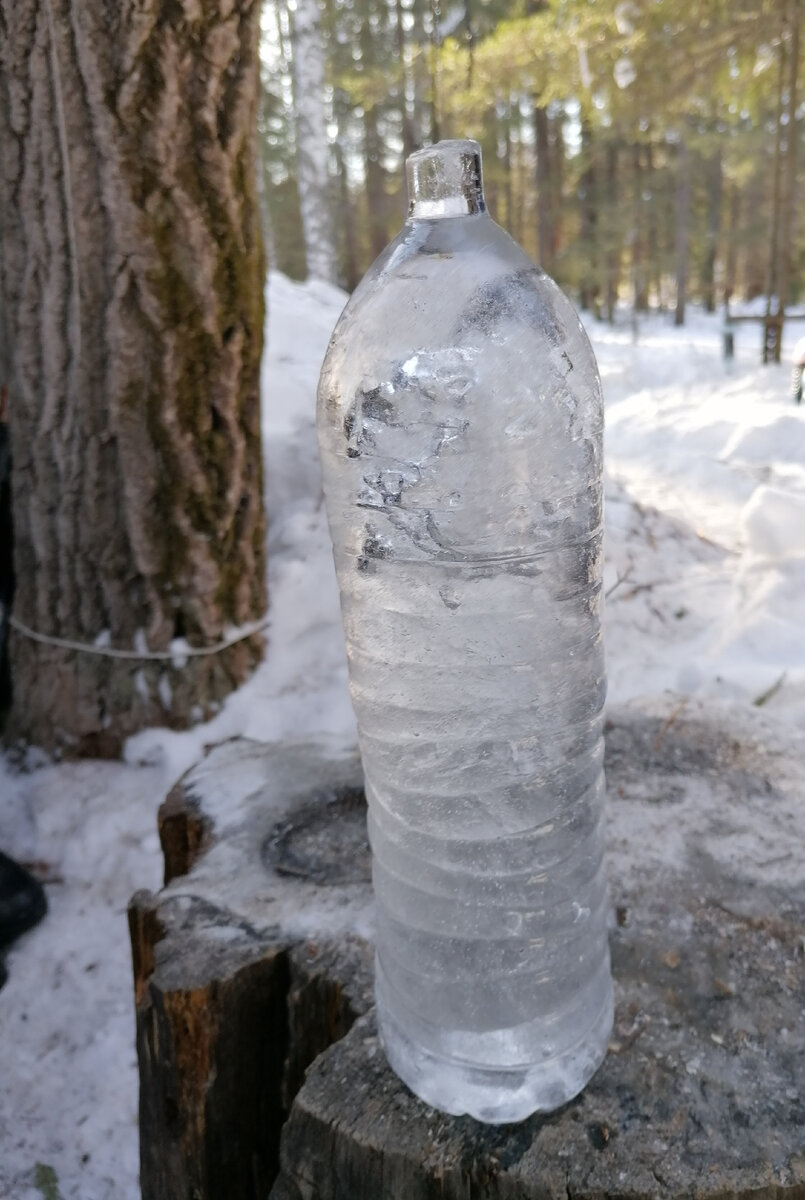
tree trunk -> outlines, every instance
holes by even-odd
[[[260,165],[257,178],[257,190],[261,221],[261,231],[266,261],[267,269],[277,269],[277,249],[270,206],[268,202],[265,171],[261,163]]]
[[[441,38],[439,30],[439,19],[441,11],[438,0],[429,0],[430,28],[430,45],[429,50],[430,64],[430,140],[434,143],[441,139],[440,65],[441,47]]]
[[[382,146],[375,107],[364,109],[364,149],[366,180],[366,195],[368,210],[368,225],[372,258],[377,257],[386,246],[388,238],[385,220],[386,199],[385,194],[385,174],[382,163]]]
[[[632,278],[633,294],[633,314],[640,312],[645,313],[648,309],[648,290],[646,278],[646,267],[643,254],[643,170],[641,146],[637,143],[632,146],[633,202],[633,211],[631,237]]]
[[[781,355],[782,329],[788,297],[790,283],[791,263],[794,252],[794,229],[798,123],[798,80],[800,49],[800,0],[791,0],[789,7],[791,34],[788,60],[786,148],[781,194],[780,238],[780,250],[778,271],[780,328],[773,359],[779,363]]]
[[[606,147],[607,235],[606,266],[606,308],[607,320],[610,324],[614,323],[614,317],[617,300],[620,275],[621,230],[619,216],[617,209],[618,193],[618,148],[615,142],[610,141]]]
[[[737,274],[737,255],[736,234],[740,212],[739,205],[739,190],[735,184],[731,184],[729,191],[729,202],[727,208],[727,226],[725,234],[725,253],[722,301],[725,313],[729,312],[730,302],[735,289]]]
[[[653,290],[659,305],[662,305],[662,263],[658,209],[658,196],[657,173],[655,166],[653,149],[650,141],[645,147],[645,171],[649,200],[647,206],[646,234],[647,262],[646,273],[648,277],[647,286],[649,293]]]
[[[513,106],[513,118],[516,137],[511,142],[512,211],[511,225],[508,230],[519,244],[523,244],[525,228],[525,192],[531,187],[530,172],[523,170],[523,137],[522,120],[518,102],[516,100]]]
[[[364,155],[370,248],[373,259],[378,256],[387,245],[385,178],[383,163],[383,145],[379,127],[377,106],[371,97],[363,106]],[[361,24],[360,41],[362,64],[367,73],[374,66],[373,47],[373,33],[368,13]]]
[[[505,227],[510,233],[513,229],[514,218],[513,207],[512,154],[511,129],[511,105],[509,100],[505,106],[501,120],[503,145],[503,168],[504,174],[503,193],[505,208]]]
[[[335,154],[339,186],[339,195],[343,240],[343,259],[344,281],[347,291],[352,292],[360,280],[361,275],[358,265],[353,202],[350,194],[345,157],[342,148],[341,121],[339,127],[335,145]]]
[[[6,713],[11,701],[11,687],[8,651],[9,618],[13,599],[13,533],[11,515],[11,471],[10,450],[5,410],[5,391],[0,393],[0,729],[3,724]]]
[[[329,155],[324,102],[325,66],[318,0],[297,0],[293,29],[293,63],[299,192],[307,262],[308,276],[336,283],[338,274],[330,199],[328,160]]]
[[[675,231],[676,299],[674,325],[679,326],[684,325],[687,291],[690,229],[691,193],[690,158],[687,145],[683,137],[678,146],[677,178],[675,212]]]
[[[551,232],[551,253],[557,271],[556,262],[562,251],[562,232],[563,198],[566,169],[566,151],[564,137],[565,112],[563,107],[557,107],[557,111],[549,121],[550,142],[551,198],[550,226]]]
[[[736,184],[732,183],[729,190],[729,203],[727,209],[727,220],[728,224],[725,237],[726,246],[723,291],[723,306],[728,311],[731,298],[735,290],[737,274],[737,244],[740,213],[740,191]]]
[[[210,712],[258,660],[263,642],[256,636],[208,656],[169,657],[173,638],[207,649],[220,642],[226,629],[261,618],[266,602],[258,387],[264,308],[255,162],[259,5],[253,0],[203,7],[194,3],[110,5],[100,0],[17,0],[0,13],[0,289],[8,359],[0,365],[0,382],[8,385],[16,575],[12,661],[14,694],[11,734],[72,753],[118,754],[124,737],[152,722],[181,726]],[[96,653],[109,647],[137,653],[165,652],[165,660],[123,659]],[[65,638],[88,648],[80,650],[40,639]]]
[[[738,249],[740,269],[737,289],[749,300],[768,295],[767,280],[767,258],[764,254],[765,247],[761,246],[756,215],[767,209],[768,200],[765,173],[760,171],[753,174],[745,185],[741,197],[740,205],[742,214],[740,243]]]
[[[581,117],[581,152],[584,165],[580,179],[579,192],[581,206],[580,223],[580,237],[583,259],[581,274],[580,302],[583,309],[595,311],[595,315],[600,318],[600,292],[598,226],[598,204],[596,170],[596,153],[589,119]]]
[[[715,269],[719,238],[721,230],[722,186],[722,155],[719,149],[712,157],[708,164],[707,179],[707,212],[706,245],[702,273],[702,294],[706,312],[714,313],[716,306]]]
[[[404,160],[417,148],[412,116],[408,102],[408,87],[410,74],[407,53],[406,38],[402,0],[395,0],[395,25],[394,29],[396,50],[398,61],[399,83],[399,101]]]
[[[426,14],[429,6],[427,0],[412,0],[411,9],[412,23],[413,60],[411,66],[413,89],[413,105],[411,121],[411,132],[416,147],[422,146],[426,129],[430,124],[431,114],[428,92],[430,84],[428,61],[429,47],[429,39],[426,27]]]
[[[784,97],[785,55],[785,43],[781,40],[779,48],[779,57],[776,102],[775,136],[772,181],[771,214],[766,284],[766,318],[779,312],[780,223],[781,205],[782,158]]]
[[[551,167],[548,112],[545,107],[535,104],[533,112],[536,152],[537,224],[539,265],[548,273],[552,272],[553,246],[551,182]]]

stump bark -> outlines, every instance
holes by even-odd
[[[309,1063],[341,1036],[371,1004],[370,873],[361,772],[357,757],[329,755],[309,744],[267,746],[239,739],[218,746],[179,782],[160,809],[159,822],[167,885],[158,896],[137,892],[129,907],[135,986],[140,1093],[141,1188],[143,1200],[249,1200],[266,1197],[276,1175],[280,1130]]]
[[[611,940],[618,1009],[608,1059],[581,1096],[558,1112],[497,1128],[439,1114],[412,1096],[389,1069],[377,1039],[371,1002],[371,901],[358,763],[309,746],[270,747],[236,741],[217,748],[178,785],[162,812],[161,828],[171,880],[156,898],[140,892],[131,907],[141,1080],[142,1187],[144,1200],[186,1196],[296,1200],[555,1200],[805,1199],[805,985],[804,738],[755,714],[715,713],[671,702],[612,710],[607,733],[609,864],[613,910]]]

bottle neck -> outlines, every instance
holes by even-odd
[[[481,150],[477,142],[470,140],[446,140],[412,154],[406,161],[406,173],[409,201],[408,219],[419,220],[432,220],[483,213],[486,209],[483,192]]]

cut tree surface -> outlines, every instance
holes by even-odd
[[[559,1199],[805,1198],[805,837],[804,738],[753,712],[742,714],[671,701],[611,710],[607,735],[609,869],[613,907],[611,939],[618,1008],[607,1061],[580,1097],[555,1114],[500,1128],[439,1114],[413,1097],[389,1070],[377,1039],[371,1006],[371,903],[358,762],[313,746],[270,747],[239,741],[219,746],[179,784],[163,811],[162,833],[173,879],[156,898],[140,892],[131,904],[141,1067],[143,1200],[173,1196],[264,1197],[275,1174],[281,1132],[281,1167],[271,1200]]]

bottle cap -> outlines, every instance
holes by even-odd
[[[482,213],[486,209],[483,193],[481,147],[475,140],[444,140],[414,153],[406,160],[406,174],[409,198],[408,216],[415,219],[433,219]]]

